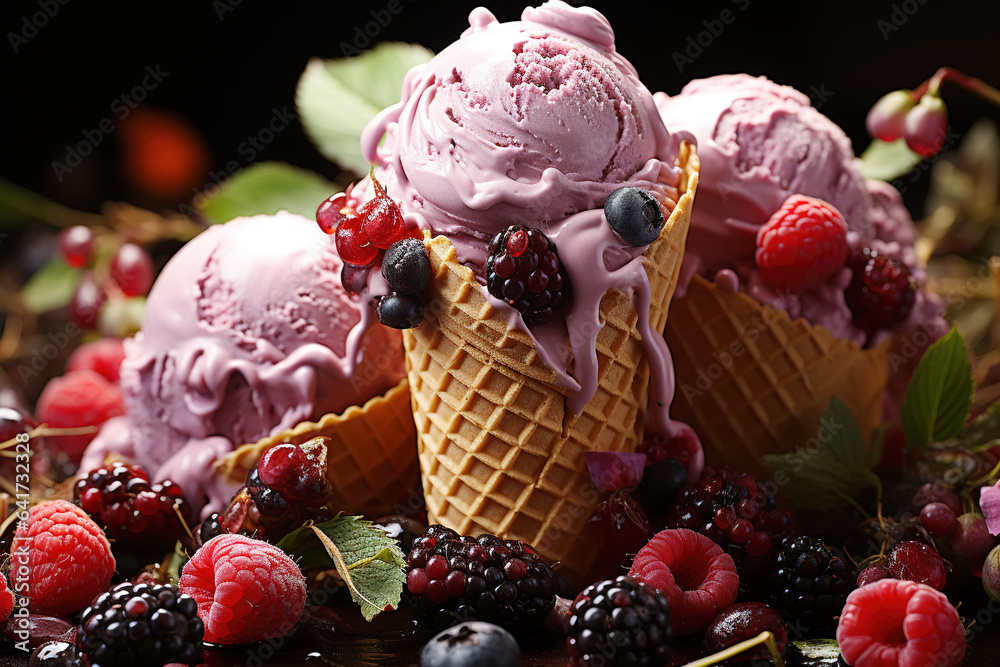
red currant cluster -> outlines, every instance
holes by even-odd
[[[382,273],[392,290],[392,294],[379,298],[376,308],[377,319],[384,325],[399,329],[413,328],[423,320],[423,304],[419,296],[431,283],[431,267],[423,242],[409,236],[398,204],[389,197],[377,179],[370,172],[370,177],[375,189],[375,197],[356,209],[350,204],[346,193],[335,194],[321,204],[316,213],[317,222],[323,231],[334,236],[337,251],[344,263],[341,277],[344,288],[350,293],[359,294],[366,284],[369,272],[374,265],[381,265]]]
[[[110,298],[145,296],[148,292],[154,280],[154,265],[149,253],[138,245],[130,242],[122,243],[113,254],[106,273],[96,269],[96,239],[92,229],[81,224],[63,230],[58,236],[58,250],[65,263],[73,268],[86,268],[78,283],[70,302],[70,317],[82,329],[91,330],[97,327],[101,311]]]

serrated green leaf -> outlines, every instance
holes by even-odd
[[[405,557],[395,541],[384,532],[358,516],[339,515],[333,519],[321,524],[304,526],[287,535],[276,545],[294,558],[298,558],[300,567],[304,568],[333,565],[350,589],[352,597],[361,608],[362,613],[368,621],[380,612],[397,607],[401,597],[404,578]]]
[[[22,289],[22,298],[26,307],[34,313],[43,313],[60,308],[68,304],[74,292],[82,271],[70,267],[58,257],[52,257],[37,271],[30,278]]]
[[[341,166],[363,176],[369,167],[361,155],[360,138],[364,126],[381,110],[399,101],[403,77],[413,66],[428,62],[433,54],[421,45],[391,42],[379,44],[355,57],[330,60],[313,59],[308,63],[299,80],[296,91],[296,105],[300,120],[307,134],[323,155]]]
[[[915,449],[954,438],[962,429],[972,405],[974,388],[968,349],[964,340],[956,328],[952,328],[948,333],[929,347],[919,363],[905,393],[901,413],[901,420],[908,449]]]
[[[816,438],[797,450],[784,454],[764,455],[763,460],[773,473],[781,494],[803,509],[816,510],[827,510],[846,503],[865,487],[880,485],[879,477],[871,470],[877,461],[870,452],[851,412],[837,397],[833,397],[821,420]]]
[[[907,146],[903,138],[889,143],[875,138],[860,156],[862,175],[868,178],[886,181],[892,181],[910,172],[922,161],[921,157]]]
[[[321,202],[342,188],[316,173],[281,162],[260,162],[252,165],[235,175],[224,184],[218,194],[207,201],[201,210],[210,223],[223,223],[236,217],[263,214],[272,214],[282,210],[312,218]]]

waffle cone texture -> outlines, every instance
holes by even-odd
[[[422,481],[429,522],[438,522],[465,535],[492,534],[529,543],[545,558],[560,562],[559,570],[576,581],[590,568],[596,549],[585,528],[602,494],[590,481],[583,454],[590,451],[634,451],[641,438],[648,395],[649,369],[632,298],[610,289],[600,302],[604,326],[597,336],[598,386],[593,397],[576,416],[565,406],[569,391],[557,384],[557,374],[538,355],[532,337],[510,326],[509,315],[491,306],[470,268],[459,263],[453,246],[446,238],[425,236],[434,275],[424,323],[403,333]],[[680,268],[700,166],[693,146],[684,142],[678,159],[682,170],[678,201],[656,240],[647,249],[642,259],[651,289],[650,324],[652,331],[662,333]]]
[[[666,334],[674,360],[678,385],[672,413],[692,426],[702,441],[709,466],[727,465],[765,478],[769,474],[761,459],[762,455],[788,452],[821,436],[821,418],[833,396],[842,400],[853,413],[863,434],[868,434],[881,422],[883,393],[888,379],[887,345],[865,350],[853,342],[836,338],[830,331],[764,305],[745,294],[730,292],[699,276],[694,276],[684,296],[674,301]]]
[[[327,476],[334,490],[333,508],[352,514],[363,514],[371,518],[392,514],[411,514],[414,504],[409,496],[419,493],[419,474],[414,446],[415,434],[411,411],[408,380],[403,379],[398,385],[382,395],[374,397],[361,406],[352,406],[341,414],[326,414],[316,422],[303,422],[294,428],[240,447],[215,462],[216,471],[228,481],[240,484],[265,451],[278,444],[285,443],[302,444],[318,436],[327,437]]]

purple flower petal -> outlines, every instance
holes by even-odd
[[[994,536],[1000,535],[1000,481],[996,485],[980,488],[980,505],[989,533]]]
[[[603,451],[585,453],[585,459],[591,479],[595,485],[604,490],[613,492],[621,489],[630,490],[638,486],[643,473],[647,456],[641,453],[631,453]]]

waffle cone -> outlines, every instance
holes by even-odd
[[[873,349],[861,349],[856,343],[836,338],[830,331],[764,305],[745,294],[728,291],[696,275],[683,298],[675,299],[666,333],[675,364],[678,390],[672,407],[675,416],[691,425],[702,439],[708,465],[725,465],[760,476],[769,474],[760,457],[766,454],[787,452],[820,436],[821,418],[833,395],[842,400],[853,413],[863,434],[868,434],[881,422],[883,393],[888,377],[887,344]]]
[[[557,385],[557,374],[540,359],[532,337],[511,327],[507,315],[492,307],[470,269],[458,262],[454,248],[445,237],[426,238],[434,276],[429,309],[421,326],[403,332],[421,472],[429,522],[438,522],[468,536],[487,533],[532,544],[545,558],[561,562],[560,571],[577,580],[588,570],[596,550],[585,527],[600,499],[600,491],[590,483],[583,455],[589,451],[633,451],[641,438],[649,383],[649,369],[632,299],[612,289],[601,300],[601,314],[606,323],[597,336],[599,380],[595,395],[578,415],[566,409],[568,390]],[[698,175],[698,161],[693,147],[685,143],[679,156],[683,172],[678,203],[642,259],[651,287],[650,327],[662,333],[680,267]]]
[[[316,422],[304,422],[291,429],[240,447],[215,462],[216,471],[228,481],[240,483],[266,450],[278,444],[287,442],[301,444],[320,436],[328,438],[327,475],[334,490],[333,509],[374,517],[403,512],[410,508],[409,495],[418,488],[419,476],[414,447],[415,435],[410,405],[408,380],[404,379],[398,385],[382,395],[372,398],[362,406],[352,406],[341,414],[326,414]]]

